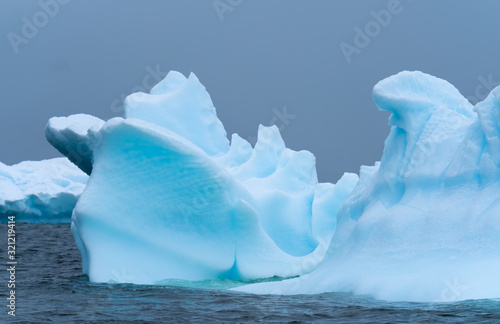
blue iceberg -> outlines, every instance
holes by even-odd
[[[336,184],[318,183],[313,155],[305,150],[297,152],[286,148],[277,128],[260,126],[255,147],[234,133],[229,141],[207,91],[193,73],[188,78],[177,72],[171,72],[148,93],[131,94],[125,101],[125,118],[114,118],[105,122],[87,115],[54,118],[48,122],[46,136],[51,143],[91,177],[73,212],[71,228],[82,257],[83,270],[93,282],[124,282],[151,284],[168,279],[201,280],[220,278],[242,280],[275,277],[292,277],[310,272],[321,262],[336,228],[338,210],[358,181],[357,174],[347,174]]]
[[[473,106],[448,82],[420,72],[405,71],[381,81],[373,89],[373,99],[379,109],[390,112],[390,130],[381,160],[373,166],[361,166],[360,175],[346,174],[335,185],[317,182],[314,156],[305,150],[297,152],[286,148],[277,128],[260,126],[255,147],[234,133],[229,141],[207,91],[193,73],[188,78],[177,72],[172,72],[148,93],[131,94],[125,101],[125,118],[114,118],[106,122],[86,114],[50,119],[46,129],[47,140],[91,177],[73,212],[71,228],[82,257],[84,273],[94,282],[160,283],[167,279],[201,280],[212,279],[232,279],[241,280],[276,277],[291,279],[247,285],[234,289],[253,293],[296,294],[340,291],[371,295],[379,299],[405,301],[449,301],[500,297],[500,180],[500,88],[494,89],[485,100]]]
[[[70,223],[72,213],[78,198],[84,189],[88,179],[87,175],[65,158],[57,158],[49,160],[33,161],[26,161],[10,166],[0,163],[0,222],[7,222],[7,216],[16,216],[17,221],[36,223]]]
[[[370,167],[362,166],[358,183],[338,212],[336,231],[324,260],[312,273],[290,280],[244,286],[236,290],[257,293],[295,294],[340,291],[371,295],[379,299],[403,301],[436,301],[440,302],[500,297],[500,187],[500,88],[495,88],[485,100],[473,106],[448,82],[420,72],[402,72],[377,83],[373,91],[373,100],[380,110],[390,112],[391,131],[386,141],[381,161]]]

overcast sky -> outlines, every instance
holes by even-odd
[[[26,160],[36,160],[60,156],[44,138],[45,124],[50,117],[86,113],[105,119],[122,115],[121,102],[124,97],[144,86],[149,89],[154,83],[143,84],[143,78],[155,79],[172,69],[187,74],[194,72],[210,93],[219,117],[229,134],[236,132],[246,139],[254,140],[259,124],[280,126],[287,146],[296,150],[307,149],[316,155],[320,181],[336,182],[344,171],[358,172],[360,165],[371,165],[381,157],[384,141],[388,133],[387,113],[378,112],[371,99],[371,91],[377,81],[403,70],[420,70],[448,80],[473,102],[482,99],[500,78],[500,43],[497,35],[500,28],[500,1],[368,0],[364,1],[298,0],[113,0],[40,0],[0,0],[0,161],[11,164]]]

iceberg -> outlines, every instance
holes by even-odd
[[[306,294],[339,291],[371,295],[379,299],[395,301],[441,302],[487,298],[500,298],[500,188],[500,87],[493,90],[485,100],[473,106],[447,81],[419,72],[405,71],[381,81],[373,89],[373,100],[379,109],[390,112],[391,131],[386,141],[382,158],[374,166],[361,168],[359,182],[338,211],[336,231],[323,261],[314,271],[299,278],[269,283],[263,283],[241,287],[235,290],[255,293]]]
[[[0,222],[7,222],[7,216],[16,216],[16,220],[20,222],[45,223],[70,223],[72,213],[77,201],[87,182],[88,176],[81,171],[65,158],[56,158],[51,160],[33,161],[26,161],[10,166],[0,163]]]
[[[97,139],[90,137],[89,134],[96,134],[104,124],[104,121],[94,116],[83,114],[79,114],[66,117],[52,117],[46,125],[45,134],[47,141],[57,149],[61,153],[88,175],[92,173],[93,154],[94,146],[98,143]]]
[[[234,133],[229,141],[208,93],[194,73],[186,77],[180,73],[172,71],[148,93],[136,93],[125,98],[125,118],[116,117],[104,122],[86,115],[76,115],[51,119],[47,126],[46,134],[48,141],[91,177],[73,212],[71,228],[82,257],[83,271],[94,282],[125,282],[143,284],[154,284],[170,279],[199,280],[218,279],[251,280],[261,278],[298,276],[311,271],[322,261],[337,225],[336,212],[357,183],[358,175],[346,173],[336,185],[318,182],[314,156],[308,151],[294,151],[286,147],[277,127],[259,127],[256,147]]]
[[[473,106],[448,82],[421,72],[402,72],[379,82],[373,89],[373,100],[380,110],[390,112],[389,124],[391,128],[381,160],[372,166],[361,166],[360,175],[346,173],[336,184],[318,183],[314,156],[308,151],[294,151],[286,147],[277,127],[259,126],[257,142],[254,147],[235,133],[228,139],[207,91],[194,74],[187,76],[172,71],[148,93],[135,93],[125,99],[125,117],[106,121],[84,114],[53,118],[47,123],[46,136],[49,142],[76,165],[71,172],[51,171],[43,182],[60,186],[34,202],[33,196],[24,184],[40,177],[24,170],[24,178],[13,173],[12,168],[0,164],[1,195],[9,198],[0,201],[0,205],[26,213],[45,215],[45,206],[50,206],[49,216],[64,202],[65,215],[73,208],[65,193],[80,179],[80,190],[90,178],[73,211],[71,229],[82,257],[83,271],[92,282],[164,283],[168,279],[197,280],[221,279],[244,280],[278,277],[291,279],[240,286],[234,290],[262,294],[311,294],[336,291],[370,295],[379,299],[395,301],[442,302],[486,298],[500,298],[500,284],[497,278],[500,268],[500,87],[493,90],[485,100]],[[79,174],[67,183],[58,178]],[[48,198],[58,196],[58,203]],[[30,165],[29,170],[42,169]]]

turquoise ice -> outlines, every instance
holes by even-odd
[[[51,119],[47,127],[47,137],[54,146],[90,175],[89,181],[74,210],[71,227],[82,256],[83,270],[93,282],[125,282],[151,284],[167,279],[201,280],[212,279],[253,279],[275,277],[291,277],[310,272],[323,258],[336,227],[337,210],[357,183],[357,175],[347,174],[336,184],[318,183],[313,155],[305,150],[297,152],[286,148],[277,127],[259,127],[255,148],[235,133],[228,141],[223,125],[217,117],[210,96],[193,73],[188,78],[177,72],[171,72],[148,93],[131,94],[125,101],[125,118],[113,118],[105,123],[94,117],[82,115]]]
[[[373,89],[373,99],[380,110],[389,111],[391,131],[386,141],[381,161],[370,167],[361,167],[359,182],[340,209],[337,216],[337,228],[324,261],[314,272],[297,279],[244,287],[239,290],[260,293],[276,293],[289,294],[343,291],[371,295],[381,299],[402,301],[436,301],[440,302],[500,297],[500,187],[500,88],[494,89],[488,97],[474,107],[448,82],[420,72],[402,72],[378,83]]]
[[[448,82],[420,72],[405,71],[381,81],[373,89],[373,99],[379,109],[390,112],[390,130],[381,160],[372,166],[361,166],[360,175],[345,174],[336,185],[317,182],[314,156],[305,150],[297,152],[286,148],[277,128],[260,126],[255,147],[234,133],[228,141],[223,125],[218,119],[210,97],[193,73],[187,78],[173,71],[148,94],[136,93],[125,100],[125,118],[115,118],[106,122],[80,115],[50,120],[47,130],[49,140],[91,177],[73,212],[72,229],[83,260],[84,271],[93,282],[156,283],[166,279],[196,280],[217,279],[253,279],[275,277],[300,277],[245,286],[236,290],[256,293],[295,294],[340,291],[371,295],[384,300],[445,302],[458,300],[500,297],[500,179],[500,88],[494,89],[485,100],[473,106]]]

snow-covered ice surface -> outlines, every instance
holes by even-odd
[[[71,215],[77,200],[86,185],[88,177],[66,158],[56,158],[51,160],[33,161],[27,161],[11,166],[0,163],[0,222],[7,222],[7,216],[15,215],[18,222],[47,223],[70,223]]]
[[[373,99],[380,110],[391,112],[389,123],[393,127],[386,141],[382,160],[374,166],[361,168],[359,183],[338,212],[337,229],[324,260],[312,273],[295,279],[244,286],[236,290],[257,293],[296,294],[340,291],[371,295],[381,299],[403,301],[452,301],[468,299],[500,298],[500,131],[500,88],[494,89],[488,97],[474,107],[448,82],[420,72],[402,72],[378,83],[373,89]]]
[[[47,124],[45,132],[46,139],[60,152],[87,174],[90,175],[92,170],[93,156],[94,145],[99,141],[90,135],[97,133],[104,124],[104,121],[94,116],[83,114],[78,114],[67,117],[52,117]],[[94,132],[89,132],[90,129]]]
[[[317,182],[314,156],[310,152],[287,149],[276,127],[259,126],[257,143],[254,148],[245,140],[234,133],[229,142],[208,93],[193,73],[188,78],[177,72],[172,72],[148,93],[135,93],[125,100],[125,118],[113,118],[104,124],[87,116],[77,115],[49,121],[46,137],[62,152],[68,155],[82,170],[91,173],[89,181],[73,213],[72,230],[82,257],[83,271],[95,282],[157,283],[167,279],[201,280],[218,278],[225,279],[249,279],[296,276],[312,271],[323,258],[336,227],[336,212],[359,180],[356,174],[346,174],[336,185]]]

